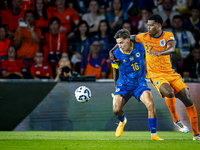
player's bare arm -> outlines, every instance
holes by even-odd
[[[119,69],[113,68],[113,73],[114,85],[116,88],[116,83],[119,76]]]
[[[150,53],[148,54],[153,55],[159,56],[162,55],[168,55],[173,53],[174,51],[175,53],[175,48],[176,42],[175,41],[171,41],[167,43],[167,48],[164,50],[158,52],[156,51],[150,51]]]
[[[109,57],[111,61],[115,62],[119,62],[119,59],[115,59],[114,54],[114,50],[118,48],[118,44],[116,44],[109,52]]]

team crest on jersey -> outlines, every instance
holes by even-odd
[[[127,62],[124,58],[123,61],[123,62]]]
[[[66,16],[66,19],[69,20],[69,16]]]
[[[161,41],[160,39],[160,44],[162,47],[165,46],[165,40],[163,38]]]
[[[157,87],[160,83],[160,81],[156,81],[156,82]]]
[[[136,57],[140,57],[140,53],[138,51],[136,54]]]
[[[120,88],[116,88],[115,92],[119,92],[120,90]]]
[[[132,57],[129,58],[130,61],[133,61],[134,59],[133,55]]]

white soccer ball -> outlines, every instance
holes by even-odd
[[[91,92],[89,88],[85,86],[82,86],[78,87],[75,91],[75,96],[78,102],[84,103],[88,101],[89,101],[89,100],[91,97]]]

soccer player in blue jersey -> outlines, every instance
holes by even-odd
[[[121,29],[116,33],[114,37],[119,47],[114,51],[114,55],[116,59],[119,59],[120,63],[116,63],[112,62],[112,66],[114,70],[114,79],[116,87],[113,99],[113,111],[116,116],[120,121],[120,122],[116,130],[116,137],[120,137],[122,135],[124,127],[127,122],[127,120],[125,116],[125,114],[122,110],[123,106],[127,103],[129,99],[133,96],[140,101],[144,103],[148,110],[148,120],[151,133],[151,140],[164,140],[160,138],[159,138],[156,132],[157,123],[156,112],[152,96],[150,90],[147,86],[146,78],[145,73],[144,59],[145,55],[145,50],[142,44],[143,43],[137,43],[133,44],[130,40],[130,35],[129,31],[125,29]]]

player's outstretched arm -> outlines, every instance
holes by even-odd
[[[136,35],[131,35],[130,37],[130,41],[134,43],[136,43],[135,38]]]
[[[153,55],[158,55],[156,56],[164,55],[168,55],[173,53],[174,52],[175,52],[176,41],[171,41],[167,43],[167,48],[163,50],[158,52],[154,51],[152,51],[148,54]]]
[[[119,69],[113,68],[113,73],[114,85],[116,88],[116,82],[119,76]]]
[[[114,62],[118,62],[120,60],[116,59],[115,60],[114,54],[114,50],[118,48],[118,44],[116,44],[109,52],[109,56],[110,60]]]

